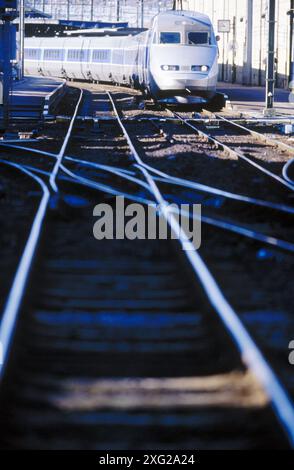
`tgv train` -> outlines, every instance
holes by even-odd
[[[208,101],[215,99],[218,70],[218,47],[212,24],[208,16],[198,13],[193,13],[185,11],[168,11],[159,14],[155,17],[151,28],[147,31],[130,34],[130,30],[95,31],[95,35],[90,36],[43,38],[27,38],[25,44],[25,73],[33,75],[39,74],[70,79],[117,83],[123,85],[129,85],[142,90],[156,100],[167,99],[175,97],[196,96]]]

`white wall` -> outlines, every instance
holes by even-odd
[[[186,0],[185,6],[189,9],[199,11],[208,14],[211,18],[216,28],[218,19],[230,19],[232,24],[236,23],[236,32],[231,28],[230,34],[220,34],[222,38],[219,44],[220,50],[220,64],[225,63],[225,80],[232,81],[234,68],[232,64],[235,64],[236,76],[237,83],[246,83],[254,85],[264,85],[265,81],[266,60],[267,54],[267,26],[268,0]],[[277,70],[277,86],[288,88],[288,82],[290,55],[289,47],[290,45],[290,19],[286,12],[290,10],[291,0],[277,0],[276,25],[276,48]],[[248,16],[248,5],[249,7],[252,1],[252,14]],[[222,66],[220,66],[220,78],[222,75]],[[249,44],[252,43],[252,51]]]

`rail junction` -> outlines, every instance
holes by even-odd
[[[2,311],[0,330],[3,358],[1,380],[1,449],[67,449],[142,448],[180,448],[223,449],[291,448],[294,443],[293,373],[287,359],[288,345],[294,333],[291,305],[291,275],[293,271],[293,146],[291,139],[281,132],[281,126],[292,121],[290,115],[275,119],[254,118],[226,110],[217,114],[207,110],[192,111],[146,106],[137,92],[117,87],[74,83],[70,86],[53,113],[37,124],[29,118],[11,124],[11,140],[1,140],[1,237],[5,252],[0,261],[1,271],[7,274],[1,287]],[[102,202],[110,204],[115,212],[116,196],[124,197],[126,201],[152,206],[173,231],[179,232],[178,213],[170,204],[202,204],[202,245],[197,251],[183,232],[177,240],[96,240],[93,236],[93,207]],[[31,137],[19,139],[19,133]]]

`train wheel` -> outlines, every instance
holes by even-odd
[[[222,93],[217,93],[209,102],[207,106],[205,107],[209,110],[213,112],[221,111],[226,105],[226,99],[225,95],[221,94]]]

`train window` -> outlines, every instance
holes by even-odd
[[[30,60],[40,60],[41,54],[41,49],[33,48],[25,48],[24,51],[24,58]]]
[[[188,43],[191,45],[205,45],[210,44],[210,40],[209,33],[207,32],[194,32],[196,31],[188,33]]]
[[[49,61],[63,61],[64,59],[64,50],[60,49],[45,49],[44,51],[44,55],[43,59]]]
[[[114,49],[113,52],[112,63],[115,64],[123,64],[124,60],[124,54],[123,50],[118,49]]]
[[[88,50],[80,49],[70,49],[68,50],[67,61],[72,62],[87,62],[88,60],[89,51]]]
[[[92,62],[105,63],[109,63],[110,61],[110,50],[93,50],[92,58]]]
[[[178,32],[161,32],[160,35],[160,43],[163,44],[177,44],[181,43],[181,34]]]

